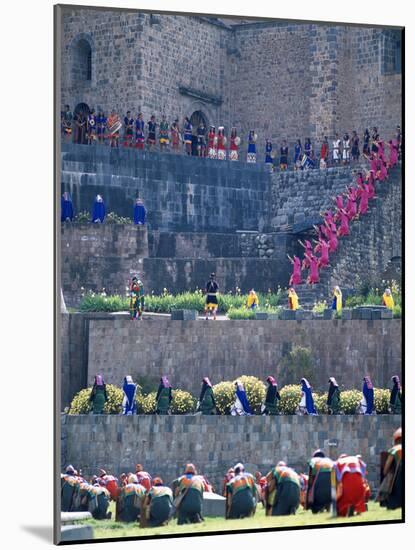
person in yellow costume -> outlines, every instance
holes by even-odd
[[[394,301],[391,290],[390,288],[386,288],[383,295],[383,305],[387,307],[388,309],[393,310],[394,306]]]
[[[297,294],[294,288],[290,287],[288,290],[288,301],[289,309],[294,311],[298,310],[299,306],[299,299]]]
[[[333,296],[332,309],[340,313],[341,313],[342,309],[342,293],[338,285],[333,288]]]
[[[249,309],[255,309],[259,304],[259,300],[257,295],[254,289],[251,289],[249,292],[247,299],[246,307]]]

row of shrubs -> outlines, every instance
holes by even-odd
[[[265,384],[257,378],[252,376],[242,376],[238,378],[244,385],[249,402],[255,414],[260,414],[261,406],[265,400],[266,390]],[[235,399],[235,381],[224,381],[216,384],[213,388],[218,414],[226,415],[230,413],[230,409]],[[299,385],[286,385],[280,389],[281,398],[279,405],[281,414],[291,415],[295,413],[301,398],[301,390]],[[173,397],[171,408],[171,414],[191,414],[196,411],[197,399],[185,390],[177,389],[172,391]],[[119,414],[122,410],[123,391],[115,385],[106,384],[108,399],[104,411],[108,414]],[[362,392],[358,390],[347,390],[341,392],[341,411],[345,414],[354,414],[362,398]],[[70,415],[87,414],[90,410],[89,398],[91,393],[91,387],[79,392],[72,401],[69,411]],[[138,387],[136,401],[139,414],[154,414],[156,409],[156,391],[144,395]],[[389,405],[390,391],[386,389],[374,388],[376,413],[387,414]],[[317,411],[321,414],[327,414],[327,394],[315,392],[313,396]]]
[[[196,310],[200,313],[204,311],[205,303],[205,296],[200,289],[193,292],[186,292],[174,295],[166,291],[160,295],[148,294],[145,297],[145,310],[150,312],[159,313],[170,313],[175,309],[191,309]],[[127,311],[129,308],[129,297],[117,295],[106,295],[105,292],[99,293],[88,292],[82,298],[80,305],[80,310],[86,312],[112,312]],[[218,297],[218,310],[224,313],[243,310],[246,313],[253,314],[253,310],[248,310],[244,307],[247,300],[247,295],[243,295],[239,293],[220,294]],[[272,292],[265,294],[258,293],[259,300],[265,311],[277,311],[277,306],[283,301],[283,291],[279,290],[276,292]]]

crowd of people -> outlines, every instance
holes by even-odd
[[[224,126],[206,128],[202,119],[195,129],[189,117],[185,117],[181,125],[177,117],[171,124],[163,114],[160,122],[153,114],[146,124],[141,112],[135,116],[129,111],[121,118],[114,108],[108,116],[101,109],[97,114],[93,108],[88,114],[82,111],[73,114],[68,104],[61,112],[61,129],[63,139],[80,144],[107,144],[114,148],[120,146],[142,150],[154,150],[158,146],[160,151],[170,150],[176,153],[183,151],[188,155],[195,155],[212,159],[240,161],[242,138],[238,135],[236,127],[232,127],[228,140]],[[374,126],[371,133],[367,127],[364,132],[362,147],[360,138],[355,129],[351,134],[345,132],[341,140],[336,132],[330,148],[328,136],[323,137],[320,150],[316,152],[309,137],[305,139],[304,144],[298,138],[291,155],[285,138],[278,149],[268,137],[264,143],[264,162],[273,169],[287,170],[290,162],[295,170],[317,168],[324,169],[331,165],[346,164],[359,161],[361,154],[368,155],[373,147],[379,140],[379,132]],[[251,128],[246,139],[246,163],[256,163],[258,155],[257,145],[259,136]],[[397,125],[395,141],[399,157],[401,153],[401,128]]]
[[[280,403],[281,397],[276,379],[271,375],[266,378],[267,390],[261,408],[261,415],[280,415]],[[218,414],[213,386],[209,378],[204,376],[195,412],[205,415],[211,415]],[[255,414],[250,402],[245,388],[241,380],[235,380],[234,401],[230,409],[230,414],[234,416],[250,416]],[[98,374],[95,377],[93,387],[89,398],[92,414],[103,414],[108,397],[106,388],[106,384],[102,375]],[[162,415],[170,414],[173,398],[172,387],[167,376],[162,376],[157,390],[155,414]],[[301,397],[296,410],[297,415],[318,415],[314,400],[312,387],[306,377],[300,380]],[[133,415],[138,413],[136,398],[138,388],[131,376],[127,375],[123,382],[123,392],[122,415]],[[367,375],[363,377],[362,398],[355,413],[367,415],[376,414],[374,387],[370,377]],[[330,377],[326,402],[328,414],[341,415],[341,391],[339,385],[334,377]],[[399,376],[395,375],[391,378],[392,386],[390,391],[389,410],[390,414],[401,414],[402,406],[402,390]]]
[[[319,448],[314,452],[307,465],[307,473],[298,473],[284,461],[280,461],[264,476],[258,471],[253,475],[245,470],[244,465],[240,462],[228,470],[223,480],[222,493],[226,500],[225,519],[241,519],[254,516],[258,504],[262,503],[266,516],[283,516],[295,514],[300,506],[314,514],[332,510],[333,515],[344,517],[365,513],[371,492],[367,476],[367,466],[360,455],[340,454],[337,460],[331,459]],[[115,501],[115,520],[123,522],[139,522],[141,527],[153,527],[165,525],[175,516],[179,525],[203,522],[203,497],[205,492],[214,492],[214,488],[204,475],[199,474],[194,464],[187,463],[181,476],[168,485],[158,476],[154,478],[138,463],[134,472],[120,474],[119,479],[102,469],[88,481],[70,464],[61,476],[61,511],[90,511],[94,519],[108,519],[112,516],[108,510],[111,501]],[[384,454],[379,489],[376,500],[387,509],[401,508],[403,495],[402,480],[402,431],[399,427],[393,435],[393,446]]]
[[[388,178],[389,170],[398,164],[399,156],[399,144],[396,139],[389,141],[389,157],[386,156],[385,144],[376,133],[377,139],[372,141],[370,154],[365,153],[365,157],[370,163],[370,169],[366,171],[357,171],[355,184],[350,185],[344,192],[333,198],[335,205],[335,212],[331,209],[321,214],[324,222],[318,226],[314,226],[316,238],[313,243],[308,239],[300,243],[304,248],[304,256],[302,261],[298,256],[288,257],[293,266],[293,270],[289,282],[290,286],[303,284],[302,271],[307,269],[308,273],[306,281],[310,285],[320,283],[320,270],[330,266],[330,254],[334,254],[339,246],[339,239],[350,236],[350,224],[357,221],[369,212],[369,204],[376,196],[375,182],[384,183]]]

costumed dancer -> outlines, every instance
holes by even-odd
[[[281,461],[266,475],[267,485],[265,489],[266,513],[267,516],[274,516],[291,515],[295,514],[300,504],[300,482],[298,474],[291,468],[287,467],[285,462]]]
[[[369,194],[369,190],[368,185],[364,183],[359,187],[358,192],[359,200],[360,198],[359,205],[359,215],[363,215],[367,213],[368,209]]]
[[[131,415],[136,414],[137,407],[136,404],[136,399],[137,385],[133,381],[132,376],[128,375],[124,378],[123,387],[123,391],[124,395],[122,405],[122,415]]]
[[[166,149],[169,144],[169,125],[166,119],[166,115],[162,115],[162,121],[160,122],[159,129],[159,138],[160,148],[161,150]]]
[[[75,143],[80,144],[87,144],[87,118],[86,114],[82,111],[80,112],[74,115],[75,129],[74,137]]]
[[[382,297],[382,301],[383,305],[387,307],[388,309],[393,310],[395,305],[394,303],[394,299],[390,288],[386,288]]]
[[[70,193],[66,191],[65,191],[62,196],[61,201],[61,222],[72,221],[73,221],[74,214],[73,209],[73,205]]]
[[[153,114],[147,124],[148,128],[147,144],[150,151],[155,147],[156,141],[156,129],[157,125],[155,117]]]
[[[323,169],[327,168],[329,156],[329,144],[327,136],[324,136],[324,139],[322,143],[320,154],[320,168]]]
[[[257,136],[254,130],[250,130],[249,132],[248,139],[247,162],[248,163],[256,163],[256,144]]]
[[[363,390],[362,388],[363,397],[358,407],[357,413],[367,415],[376,414],[375,406],[374,401],[374,390],[373,385],[369,376],[365,376],[363,379]]]
[[[280,170],[283,171],[287,170],[288,166],[288,148],[286,140],[283,140],[282,145],[280,148]]]
[[[290,286],[294,285],[298,285],[302,283],[301,272],[301,259],[294,255],[294,258],[291,258],[287,253],[287,256],[290,261],[293,265],[293,271],[289,281]]]
[[[228,483],[235,475],[234,468],[229,468],[223,479],[222,484],[222,497],[223,495],[226,499],[226,487]]]
[[[226,147],[227,139],[225,135],[224,134],[224,128],[225,127],[221,126],[218,128],[217,145],[217,156],[218,160],[226,160]]]
[[[101,195],[97,194],[93,205],[92,218],[92,223],[103,223],[104,221],[106,211],[105,208],[105,204]]]
[[[211,159],[216,159],[217,157],[217,138],[215,128],[215,126],[210,126],[210,129],[208,135],[208,157]]]
[[[188,117],[185,117],[184,121],[183,130],[183,140],[185,145],[185,149],[188,156],[192,154],[192,133],[193,127]]]
[[[388,450],[387,454],[387,458],[381,473],[381,483],[377,499],[382,506],[392,510],[401,508],[403,504],[403,484],[402,463],[403,459],[402,438],[402,429],[398,428],[393,435],[393,447]]]
[[[226,519],[240,519],[254,516],[256,509],[256,505],[258,494],[255,479],[250,473],[246,472],[242,463],[237,463],[234,468],[235,475],[228,483],[226,487]]]
[[[179,123],[179,119],[176,118],[172,125],[170,129],[172,142],[172,148],[175,153],[179,153],[181,139]]]
[[[335,415],[340,414],[340,397],[341,393],[337,382],[335,378],[331,377],[329,380],[329,387],[327,401],[328,414]]]
[[[247,299],[246,306],[248,309],[252,309],[252,310],[256,309],[259,305],[259,299],[254,289],[250,289]]]
[[[342,292],[338,286],[333,287],[333,300],[331,304],[331,309],[337,312],[337,313],[341,313],[342,312],[343,304],[343,299]]]
[[[359,138],[356,131],[354,130],[352,134],[351,143],[351,152],[352,160],[354,161],[358,161],[360,156],[359,143]]]
[[[130,474],[128,478],[128,484],[121,488],[117,502],[116,513],[116,521],[129,522],[135,522],[139,520],[143,501],[144,501],[146,495],[146,491],[144,487],[138,483],[137,477],[133,474]]]
[[[79,482],[75,468],[70,464],[66,469],[64,474],[61,474],[61,512],[68,512],[73,511],[74,507],[74,501],[78,488]]]
[[[370,153],[369,143],[370,139],[370,134],[368,128],[366,128],[364,133],[363,150],[363,155],[364,155],[368,156]]]
[[[111,498],[109,491],[104,487],[99,485],[95,485],[85,484],[86,500],[86,509],[91,512],[93,518],[99,520],[107,519],[111,519],[111,514],[108,510],[110,504]]]
[[[169,414],[169,411],[172,399],[172,388],[167,377],[168,376],[163,376],[160,380],[160,382],[157,393],[156,398],[156,414],[165,415]]]
[[[241,381],[237,380],[235,383],[235,401],[230,410],[231,416],[249,416],[253,414],[252,410],[249,403],[247,396],[246,391]]]
[[[271,166],[272,168],[273,164],[272,149],[273,149],[271,140],[270,139],[266,139],[265,150],[265,164],[267,164]]]
[[[94,378],[94,383],[89,399],[92,405],[93,414],[103,414],[104,408],[108,398],[106,389],[106,385],[102,376],[98,374]]]
[[[216,320],[216,316],[218,307],[218,299],[217,297],[219,289],[218,283],[215,279],[215,273],[211,273],[210,280],[207,282],[205,290],[206,294],[205,311],[205,318],[207,321],[211,313],[213,315],[213,319]]]
[[[303,150],[302,146],[301,141],[302,140],[298,139],[295,145],[294,152],[294,169],[297,170],[301,168],[301,161],[303,154]]]
[[[65,141],[69,141],[72,134],[72,127],[73,115],[70,109],[69,105],[65,105],[65,109],[64,110],[61,114],[61,123],[62,137],[63,137]]]
[[[236,129],[235,127],[232,127],[231,131],[230,140],[230,144],[229,159],[232,161],[238,161],[239,154],[238,154],[240,142],[241,142],[240,138],[237,134]]]
[[[266,393],[265,402],[262,408],[262,414],[267,415],[278,415],[279,411],[278,402],[280,401],[281,397],[278,390],[278,384],[273,376],[268,376],[266,380],[268,384],[267,392]]]
[[[312,392],[312,388],[307,379],[303,378],[301,380],[301,389],[302,393],[300,402],[298,406],[297,414],[304,415],[317,415],[317,412],[314,403]]]
[[[341,157],[340,153],[341,141],[339,138],[338,134],[336,133],[332,144],[333,154],[333,163],[337,165],[340,161]]]
[[[144,205],[142,199],[138,198],[136,198],[133,216],[134,224],[139,225],[144,225],[146,221],[146,210]]]
[[[342,147],[342,152],[343,164],[347,164],[350,163],[350,139],[348,134],[346,133],[343,138]]]
[[[198,157],[205,157],[206,155],[206,134],[207,130],[204,124],[203,120],[201,120],[198,126],[197,131],[197,151]]]
[[[153,485],[147,494],[142,504],[142,513],[140,516],[140,527],[156,527],[168,524],[169,520],[172,515],[173,509],[173,492],[169,487],[165,485],[163,481],[159,476],[153,479]]]
[[[343,237],[343,236],[347,236],[350,234],[349,225],[349,218],[346,210],[345,209],[341,209],[337,211],[340,219],[340,226],[338,230],[338,236]]]
[[[197,474],[194,464],[188,463],[185,468],[184,474],[175,481],[176,486],[174,503],[178,517],[177,525],[181,525],[189,523],[199,523],[203,521],[202,511],[203,503],[203,493],[205,489],[205,483],[203,477]]]
[[[324,511],[330,511],[332,501],[331,492],[331,475],[334,465],[333,461],[330,458],[326,457],[324,452],[320,448],[314,452],[312,457],[308,464],[309,466],[309,471],[307,492],[306,501],[306,509],[311,509],[312,513],[315,514]]]
[[[216,413],[216,405],[212,385],[208,377],[204,377],[202,382],[202,386],[198,404],[197,409],[201,411],[202,415],[212,415]]]
[[[293,311],[297,311],[299,307],[299,299],[297,294],[294,288],[292,287],[291,286],[288,290],[288,308]]]
[[[379,149],[378,144],[380,138],[377,127],[373,127],[371,139],[372,139],[372,143],[371,148],[372,153],[376,153],[377,154]]]
[[[142,113],[138,113],[137,118],[135,122],[135,144],[136,148],[140,150],[144,150],[145,144],[144,122]]]
[[[357,214],[357,189],[353,187],[349,187],[347,195],[347,201],[345,209],[350,222],[356,218]]]
[[[99,111],[96,119],[97,133],[97,138],[99,143],[101,144],[105,142],[106,134],[107,118],[104,113],[101,109],[101,111]]]
[[[132,279],[130,287],[130,316],[131,320],[141,320],[143,314],[145,299],[144,286],[141,280],[140,281],[135,275]]]
[[[395,374],[391,379],[393,383],[393,386],[390,393],[389,410],[391,414],[401,414],[402,410],[402,391],[399,377]]]
[[[135,474],[137,477],[139,483],[148,491],[151,489],[152,483],[152,478],[150,474],[146,471],[144,469],[142,465],[143,464],[137,463],[135,467]]]
[[[319,275],[319,259],[313,254],[309,254],[305,253],[305,257],[309,263],[309,275],[307,278],[307,283],[310,284],[318,284],[320,280]]]
[[[126,115],[124,118],[124,147],[132,147],[133,143],[134,127],[134,120],[131,115],[131,111],[127,111]]]
[[[90,145],[96,142],[96,134],[97,130],[96,119],[95,111],[96,110],[92,109],[91,110],[87,117],[87,141],[88,145]]]
[[[119,137],[120,133],[119,132],[122,124],[117,113],[113,109],[110,115],[107,120],[108,135],[111,147],[119,147]]]
[[[312,161],[314,157],[313,150],[313,149],[310,138],[306,138],[304,146],[304,153],[308,160]]]
[[[320,253],[320,257],[318,259],[318,267],[320,268],[324,268],[328,266],[329,264],[329,257],[330,245],[325,239],[321,238],[317,241],[316,247],[315,245],[314,252],[317,253],[315,254]]]
[[[362,513],[366,511],[366,504],[367,484],[365,480],[364,470],[364,466],[357,456],[349,456],[345,454],[341,454],[335,463],[334,468],[336,475],[336,483],[337,487],[336,492],[337,516],[346,517],[352,516],[356,513]]]

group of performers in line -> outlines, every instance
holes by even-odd
[[[386,158],[385,143],[379,139],[372,143],[370,156],[364,155],[370,163],[370,171],[358,171],[355,185],[349,186],[346,191],[333,198],[337,209],[333,213],[331,209],[321,214],[324,223],[314,227],[316,238],[313,245],[309,239],[299,243],[304,247],[304,257],[302,261],[298,256],[288,257],[293,266],[293,271],[289,282],[290,286],[303,284],[301,270],[308,270],[307,284],[316,284],[320,282],[320,276],[319,271],[329,266],[330,255],[336,252],[339,242],[339,238],[347,237],[350,233],[350,223],[355,222],[369,211],[369,202],[376,197],[375,181],[384,182],[388,177],[388,171],[398,163],[399,153],[399,145],[397,140],[389,140],[389,158]]]
[[[195,129],[188,116],[184,118],[182,127],[177,117],[171,125],[163,114],[160,123],[153,114],[147,123],[144,122],[143,114],[139,112],[135,118],[129,110],[122,120],[114,109],[108,117],[103,111],[96,113],[93,108],[88,114],[80,112],[73,115],[68,104],[61,112],[61,126],[63,139],[70,140],[82,144],[109,143],[111,147],[119,147],[120,141],[123,146],[143,150],[147,144],[148,150],[153,150],[158,142],[161,151],[169,149],[178,153],[183,147],[187,155],[194,154],[193,144],[195,140],[197,156],[213,159],[239,161],[241,140],[236,128],[232,126],[228,142],[224,126],[207,128],[202,119]],[[360,155],[360,138],[355,130],[351,137],[346,132],[341,140],[336,132],[333,142],[331,156],[328,138],[324,136],[320,151],[320,158],[318,164],[310,138],[306,138],[303,146],[299,138],[294,145],[293,169],[326,168],[331,164],[335,165],[340,163],[347,164],[352,160],[359,161]],[[273,168],[278,165],[281,170],[287,170],[289,162],[289,149],[286,140],[282,140],[278,155],[270,139],[265,139],[264,162]],[[257,163],[257,135],[253,129],[248,132],[247,140],[246,163]],[[378,129],[374,127],[371,135],[367,128],[364,133],[363,144],[363,155],[369,155],[371,149],[379,140]],[[398,125],[395,140],[400,158],[401,144],[401,129]]]
[[[75,217],[74,209],[71,194],[66,190],[61,197],[61,222],[72,222]],[[103,198],[99,193],[94,200],[91,211],[91,223],[103,223],[105,219],[106,213],[105,203]],[[136,198],[134,202],[132,222],[137,225],[145,225],[147,212],[142,199]]]
[[[348,517],[368,511],[367,504],[371,496],[371,491],[367,477],[367,467],[361,455],[340,454],[336,461],[326,456],[323,450],[317,449],[307,463],[307,473],[298,473],[284,461],[280,461],[264,476],[258,471],[253,475],[245,470],[244,465],[240,462],[228,470],[224,478],[222,492],[226,499],[225,519],[241,519],[254,516],[258,504],[262,503],[266,516],[283,516],[295,514],[300,506],[314,514],[331,510],[333,515]],[[95,519],[111,519],[108,508],[111,501],[115,501],[115,520],[123,522],[139,522],[140,527],[154,527],[165,525],[175,516],[179,525],[203,522],[203,493],[214,493],[214,488],[204,475],[199,474],[194,464],[187,463],[183,473],[168,486],[159,476],[153,478],[140,463],[136,465],[135,472],[123,473],[117,478],[102,469],[88,481],[70,464],[61,476],[61,511],[90,511]],[[400,427],[393,433],[393,445],[388,451],[383,453],[384,459],[381,469],[379,490],[376,500],[384,507],[394,510],[402,507],[403,494],[402,465],[402,431]]]
[[[201,389],[195,412],[205,415],[213,415],[218,414],[213,387],[209,377],[203,377]],[[279,403],[281,399],[277,382],[273,375],[266,378],[267,390],[260,414],[265,415],[280,415],[280,407]],[[229,411],[232,416],[250,416],[256,413],[249,402],[247,393],[241,380],[236,380],[235,385],[234,401]],[[156,406],[155,413],[159,415],[169,415],[173,400],[172,387],[167,376],[162,376],[159,385],[156,396]],[[102,375],[96,374],[90,397],[91,409],[94,414],[103,414],[106,403],[108,399],[105,382]],[[301,389],[301,398],[297,407],[296,414],[301,415],[318,415],[317,410],[315,406],[312,387],[306,378],[302,378],[300,383]],[[371,415],[376,413],[374,391],[374,386],[369,376],[363,377],[362,398],[356,410],[357,414]],[[138,413],[136,400],[137,386],[130,375],[124,378],[122,410],[122,415],[133,415]],[[329,414],[336,415],[341,414],[341,391],[335,378],[330,376],[326,405]],[[401,414],[402,408],[402,390],[399,377],[395,375],[391,378],[392,386],[390,391],[389,410],[390,414]]]

